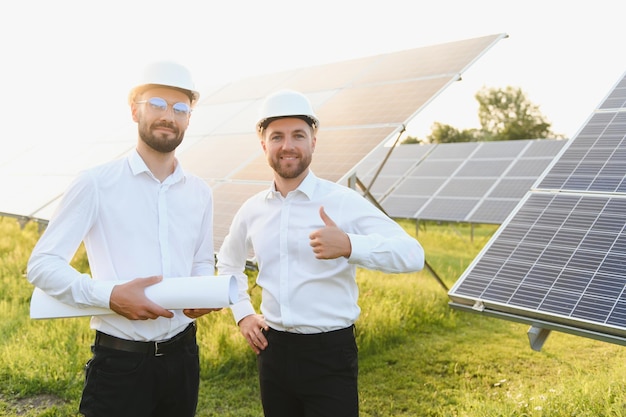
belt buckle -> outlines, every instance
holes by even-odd
[[[159,352],[159,342],[155,341],[154,344],[154,356],[157,357],[164,356],[164,354]]]

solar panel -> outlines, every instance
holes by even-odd
[[[328,64],[273,73],[236,81],[201,94],[201,98],[195,109],[186,136],[177,153],[179,160],[186,169],[200,176],[215,188],[215,249],[219,249],[232,216],[245,197],[269,185],[272,177],[254,131],[258,107],[266,95],[277,90],[287,88],[299,90],[308,96],[321,122],[312,169],[318,176],[337,182],[347,182],[359,162],[400,133],[406,124],[436,96],[452,83],[458,81],[462,73],[493,45],[508,35],[498,34]],[[45,166],[34,175],[16,172],[1,165],[0,193],[4,197],[0,204],[0,212],[37,217],[49,218],[49,212],[39,212],[40,207],[54,208],[66,185],[80,170],[124,154],[134,147],[136,132],[124,132],[124,135],[105,138],[99,142],[116,144],[110,152],[97,152],[91,157],[86,153],[77,156],[59,183],[50,184],[44,179],[51,172]],[[26,186],[28,198],[14,191]],[[6,194],[20,204],[11,204],[4,198]],[[97,144],[85,142],[86,149]],[[26,151],[24,158],[31,158],[32,154]]]
[[[398,218],[410,218],[426,220],[498,224],[502,223],[563,147],[567,141],[542,139],[493,142],[476,142],[421,145],[417,144],[401,145],[394,149],[383,168],[379,170],[381,162],[374,164],[370,159],[381,161],[380,154],[372,155],[357,167],[357,174],[367,185],[373,181],[372,194],[390,216]]]
[[[552,329],[610,342],[626,345],[626,109],[626,73],[574,138],[570,140],[514,211],[451,289],[449,293],[451,307],[531,324],[528,335],[532,349],[539,350]]]
[[[623,141],[623,133],[626,126],[626,113],[622,112],[596,113],[578,135],[577,140],[568,148],[564,154],[540,183],[538,188],[551,189],[565,189],[575,191],[615,192],[626,193],[626,147],[619,147]]]

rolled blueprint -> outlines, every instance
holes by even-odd
[[[237,300],[237,285],[235,276],[219,275],[215,276],[167,278],[156,284],[146,287],[145,292],[147,297],[164,308],[170,310],[193,308],[221,308],[228,307]],[[68,305],[47,294],[39,288],[35,288],[31,299],[30,310],[30,319],[46,319],[117,314],[108,308],[93,307],[81,308]],[[125,283],[129,281],[116,281],[116,285]]]

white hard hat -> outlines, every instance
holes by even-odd
[[[185,67],[175,62],[169,61],[160,61],[151,64],[146,67],[144,71],[141,79],[137,85],[131,89],[129,96],[129,103],[134,102],[137,95],[144,91],[149,87],[154,86],[163,86],[170,87],[182,90],[189,95],[192,105],[199,99],[199,92],[195,90],[190,71]]]
[[[319,121],[313,110],[311,103],[306,96],[299,92],[291,90],[281,90],[268,96],[263,103],[260,108],[258,121],[256,126],[258,132],[262,131],[274,119],[286,117],[295,117],[303,119],[314,128],[319,128]]]

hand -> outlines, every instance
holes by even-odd
[[[187,317],[194,319],[196,319],[202,316],[211,312],[218,311],[222,310],[222,308],[205,308],[203,309],[184,309],[183,312]]]
[[[238,323],[242,334],[250,346],[257,355],[268,346],[267,340],[261,330],[268,330],[268,325],[266,324],[263,315],[253,314],[245,317]]]
[[[145,278],[137,278],[126,283],[114,286],[110,298],[110,308],[115,312],[131,320],[141,320],[154,319],[161,317],[172,318],[174,314],[170,311],[165,309],[153,302],[145,296],[145,288],[162,281],[163,276],[154,276]]]
[[[341,257],[349,257],[351,253],[351,244],[348,235],[339,228],[334,222],[325,212],[324,208],[320,207],[319,213],[321,218],[324,223],[324,227],[313,232],[309,236],[310,240],[310,244],[317,259],[335,259]]]

